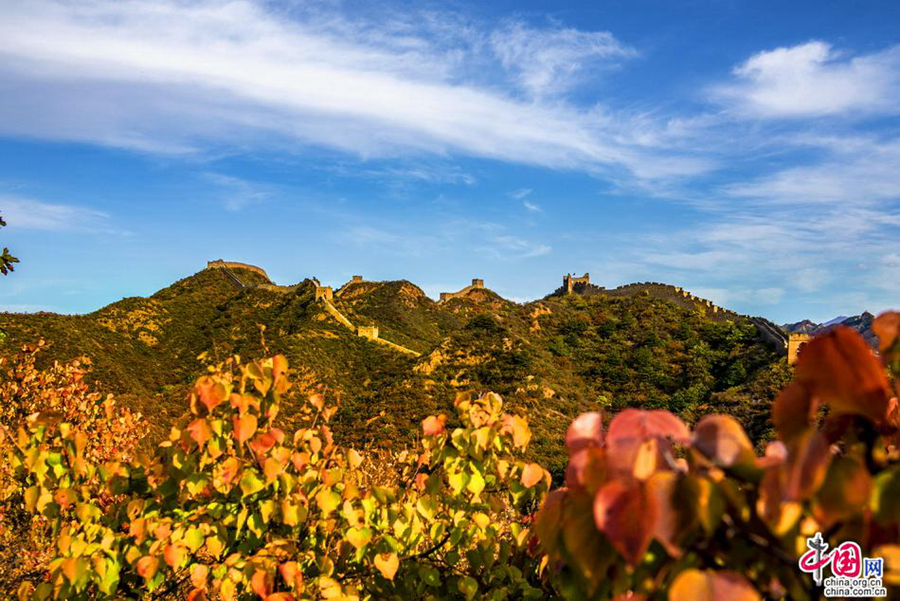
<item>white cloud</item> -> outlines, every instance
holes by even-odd
[[[0,212],[11,229],[25,229],[61,232],[65,231],[84,232],[102,232],[124,234],[129,233],[112,227],[108,214],[92,209],[75,205],[47,203],[19,196],[0,194]]]
[[[838,147],[831,138],[813,140],[800,135],[794,142],[796,147],[812,143],[824,152],[824,156],[809,165],[793,166],[764,175],[752,181],[727,185],[724,189],[729,196],[764,200],[783,203],[826,203],[857,206],[874,205],[888,201],[900,199],[900,170],[896,169],[900,161],[900,138],[886,139],[867,138],[858,136],[846,136]]]
[[[509,196],[515,199],[519,200],[523,199],[532,193],[532,189],[528,188],[521,188],[509,193]]]
[[[830,44],[820,41],[812,41],[798,46],[784,47],[758,53],[733,70],[737,82],[714,89],[714,94],[737,108],[741,112],[760,117],[806,117],[884,113],[897,114],[900,110],[897,100],[900,95],[900,46],[876,53],[852,57],[833,49]]]
[[[543,209],[535,203],[528,201],[523,201],[523,207],[530,212],[538,213],[542,213]]]
[[[496,41],[503,50],[502,65],[479,42],[490,33],[439,15],[412,15],[376,24],[313,11],[277,11],[263,2],[207,0],[190,3],[178,1],[108,0],[74,3],[57,0],[30,0],[5,3],[0,35],[0,134],[83,141],[153,152],[183,153],[227,147],[296,150],[310,144],[333,148],[363,157],[461,154],[557,168],[571,168],[641,179],[671,178],[708,170],[710,162],[685,151],[673,156],[663,147],[646,145],[647,122],[634,120],[640,135],[629,128],[633,117],[596,106],[586,110],[561,100],[524,100],[498,89],[490,75],[504,68],[521,74],[534,66],[530,51],[538,55],[541,75],[526,76],[532,84],[568,86],[564,73],[578,71],[584,59],[628,54],[609,34],[558,28],[543,30],[514,26]]]
[[[510,22],[504,28],[494,31],[490,37],[492,47],[504,66],[513,73],[517,84],[533,97],[557,96],[565,92],[581,77],[585,77],[587,69],[594,70],[605,61],[628,58],[636,55],[636,51],[622,44],[609,32],[593,32],[561,27],[545,29],[532,28],[521,22]]]

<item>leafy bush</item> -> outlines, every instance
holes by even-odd
[[[895,385],[887,378],[885,366],[896,370],[900,361],[900,313],[882,315],[874,326],[881,342],[882,364],[856,332],[841,327],[808,343],[798,361],[794,382],[781,393],[773,407],[772,419],[778,435],[760,458],[738,421],[727,415],[707,415],[691,430],[669,411],[628,409],[614,416],[606,428],[601,413],[584,413],[571,424],[565,438],[570,457],[564,487],[549,494],[536,520],[535,531],[552,567],[549,577],[562,596],[575,599],[623,596],[705,599],[817,598],[821,593],[798,567],[798,556],[806,550],[806,539],[820,531],[833,548],[841,541],[858,541],[865,556],[886,558],[885,583],[900,586],[900,503],[900,413]]]
[[[192,419],[183,429],[175,428],[152,456],[110,458],[90,453],[91,432],[69,416],[43,410],[30,416],[14,444],[7,444],[27,508],[51,524],[53,543],[47,580],[22,583],[19,596],[39,598],[112,598],[137,592],[220,599],[369,598],[480,597],[490,590],[525,598],[541,595],[528,581],[534,563],[525,552],[530,537],[527,520],[550,485],[549,473],[512,457],[525,449],[531,435],[523,418],[504,414],[498,395],[460,395],[455,403],[462,426],[450,431],[443,415],[425,419],[420,452],[396,457],[397,479],[393,487],[367,483],[362,467],[365,460],[358,452],[335,445],[328,424],[336,409],[317,394],[305,400],[303,426],[291,437],[274,426],[282,398],[290,389],[285,358],[279,357],[240,365],[235,357],[198,380],[189,399]],[[119,417],[110,414],[107,422],[118,423]]]
[[[35,367],[36,358],[46,345],[41,341],[36,345],[25,347],[12,363],[0,359],[0,367],[6,368],[5,379],[0,385],[0,446],[6,451],[12,451],[16,444],[30,447],[30,452],[0,463],[0,589],[15,590],[14,583],[30,576],[42,576],[52,555],[52,543],[59,531],[55,526],[73,517],[76,509],[70,501],[69,492],[76,483],[91,495],[99,490],[98,477],[84,469],[88,462],[98,464],[118,459],[130,461],[144,426],[141,416],[117,407],[113,398],[90,391],[83,378],[90,368],[90,361],[84,358],[63,364],[55,362],[42,371]],[[57,423],[59,432],[70,440],[77,450],[74,466],[78,474],[64,474],[58,469],[63,459],[59,444],[30,446],[27,430],[50,422]],[[42,471],[43,478],[57,483],[52,490],[28,485],[22,480],[23,464]],[[100,496],[97,501],[102,507],[110,504],[109,496]]]
[[[335,443],[328,423],[337,410],[318,393],[297,401],[283,356],[243,364],[234,356],[195,382],[189,397],[190,418],[151,454],[131,457],[138,419],[85,388],[79,363],[36,371],[31,350],[10,371],[0,389],[4,410],[3,448],[11,458],[4,469],[5,515],[32,513],[50,547],[31,572],[18,575],[20,598],[109,598],[266,599],[549,598],[710,599],[813,598],[821,593],[796,564],[808,538],[820,531],[827,542],[858,541],[865,555],[886,558],[885,583],[900,586],[900,418],[894,374],[900,369],[900,313],[880,316],[873,326],[881,342],[880,362],[856,333],[841,327],[810,342],[802,352],[793,381],[776,400],[771,418],[777,435],[760,457],[736,418],[707,414],[691,429],[669,410],[624,409],[608,422],[600,412],[585,413],[572,422],[564,438],[569,454],[564,487],[547,494],[551,475],[539,465],[521,460],[532,435],[523,417],[505,414],[500,396],[460,394],[454,403],[459,427],[450,428],[446,414],[425,418],[417,451],[367,457]],[[292,437],[275,426],[283,400],[295,401],[298,429]]]

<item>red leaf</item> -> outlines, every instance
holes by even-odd
[[[603,417],[601,413],[597,412],[590,412],[582,414],[570,424],[567,430],[565,439],[566,445],[570,452],[573,452],[588,446],[602,446],[604,437],[603,434]]]
[[[772,409],[772,420],[775,427],[782,439],[787,440],[806,430],[810,426],[818,408],[818,400],[813,395],[809,386],[796,383],[792,383],[780,392],[774,403]]]
[[[617,441],[630,438],[645,440],[651,438],[669,438],[681,444],[687,444],[690,440],[690,432],[685,424],[677,417],[668,411],[664,410],[642,410],[630,408],[621,412],[614,417],[610,424],[606,439],[608,444],[612,444]]]
[[[267,452],[275,445],[276,441],[275,436],[268,432],[259,435],[250,442],[248,446],[254,453],[259,461],[263,460]]]
[[[655,497],[649,493],[644,483],[634,482],[628,485],[615,480],[605,484],[598,492],[594,501],[593,511],[596,525],[607,537],[620,554],[632,565],[638,564],[644,557],[651,541],[658,516],[658,508]]]
[[[716,464],[721,467],[731,467],[737,465],[752,465],[756,457],[752,444],[740,424],[732,417],[721,415],[707,415],[696,426],[694,432],[693,445]]]
[[[823,435],[817,430],[810,430],[798,436],[788,447],[788,460],[784,467],[787,471],[787,476],[785,486],[785,495],[787,500],[794,501],[804,500],[810,497],[822,484],[826,475],[830,457],[828,445]]]
[[[573,488],[583,488],[593,495],[606,480],[606,452],[603,448],[595,447],[586,447],[574,452],[570,457],[566,473],[566,484]]]
[[[863,416],[878,424],[885,419],[890,391],[884,369],[860,335],[848,327],[840,326],[825,334],[817,337],[807,344],[796,365],[795,379],[798,383],[806,385],[831,408],[833,414],[850,414]]]

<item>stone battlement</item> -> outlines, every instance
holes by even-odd
[[[484,289],[484,279],[474,278],[472,280],[472,284],[455,293],[451,292],[446,292],[440,293],[440,298],[439,302],[445,302],[455,298],[459,298],[464,296],[474,289]]]
[[[321,286],[317,285],[315,289],[315,300],[324,299],[329,301],[333,300],[333,296],[334,296],[332,287],[328,286]]]
[[[563,287],[567,295],[572,295],[575,291],[576,287],[584,287],[590,285],[590,277],[589,273],[585,273],[582,277],[578,277],[573,274],[566,274],[563,279]]]
[[[207,269],[219,268],[230,269],[243,269],[255,272],[269,280],[269,276],[267,275],[266,271],[259,267],[254,265],[238,262],[231,262],[220,259],[218,260],[208,261],[207,265]]]

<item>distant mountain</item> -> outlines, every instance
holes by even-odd
[[[874,316],[868,312],[863,312],[862,314],[850,317],[844,316],[839,316],[821,324],[817,324],[809,320],[805,320],[791,324],[785,324],[780,327],[788,333],[799,333],[813,335],[821,334],[838,325],[842,325],[853,329],[860,333],[872,347],[877,346],[877,339],[871,327]]]
[[[171,425],[185,419],[185,395],[192,381],[205,372],[205,363],[236,353],[245,358],[280,352],[289,358],[299,393],[311,393],[322,383],[330,396],[341,398],[334,434],[348,444],[391,446],[414,438],[424,417],[438,412],[454,415],[452,405],[456,392],[493,390],[504,396],[511,410],[527,414],[534,434],[532,454],[560,473],[567,457],[562,444],[566,427],[579,413],[602,408],[614,412],[626,407],[669,408],[691,423],[709,412],[724,412],[736,416],[757,442],[768,436],[770,402],[790,376],[786,363],[773,348],[761,341],[755,323],[673,286],[656,283],[633,284],[610,290],[585,285],[567,295],[565,289],[524,305],[505,300],[476,281],[448,301],[435,302],[409,281],[372,282],[355,279],[334,292],[311,278],[293,286],[275,286],[261,269],[231,263],[229,268],[213,265],[146,298],[126,298],[88,315],[0,314],[0,355],[8,355],[43,336],[51,345],[41,358],[43,362],[86,355],[93,360],[92,380],[150,419],[149,441],[163,439]],[[292,427],[292,403],[283,403],[281,417],[285,429]]]
[[[849,319],[849,316],[838,316],[823,323],[822,326],[826,327],[840,324]]]

